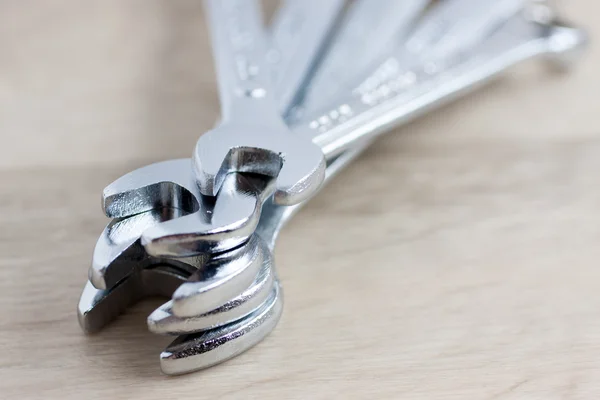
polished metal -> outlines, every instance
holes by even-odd
[[[97,245],[88,283],[78,306],[80,324],[86,332],[96,332],[130,305],[147,295],[158,294],[172,298],[149,316],[148,327],[152,332],[179,336],[161,355],[161,369],[168,374],[181,374],[204,368],[226,360],[254,346],[275,327],[282,311],[283,299],[275,271],[272,250],[281,227],[306,201],[285,208],[267,196],[274,191],[276,178],[236,172],[227,175],[217,198],[203,196],[195,183],[190,159],[155,164],[127,175],[105,190],[105,213],[116,219],[107,226]],[[293,132],[323,147],[327,156],[326,181],[348,164],[380,133],[474,89],[518,62],[543,54],[556,65],[567,66],[586,41],[582,31],[560,23],[545,5],[537,1],[535,9],[507,0],[474,10],[461,8],[467,1],[447,0],[456,7],[437,8],[412,33],[412,45],[402,45],[373,65],[368,74],[360,74],[336,104],[311,118],[292,123]],[[410,62],[405,61],[419,43],[427,43]],[[463,10],[470,24],[461,24],[455,10]],[[444,33],[440,34],[434,24],[443,20]],[[234,204],[245,204],[239,210]]]
[[[292,129],[297,136],[309,138],[320,147],[328,159],[364,140],[372,139],[377,135],[464,94],[494,77],[497,71],[502,71],[506,49],[520,47],[512,52],[527,58],[534,54],[522,54],[523,48],[546,53],[544,43],[569,40],[569,45],[576,49],[585,43],[584,33],[575,28],[552,26],[530,19],[522,0],[497,0],[468,12],[464,8],[476,0],[460,0],[454,3],[441,3],[410,36],[406,43],[426,43],[431,52],[429,57],[421,50],[417,56],[403,44],[375,64],[369,73],[359,75],[358,85],[349,85],[344,96],[329,107],[307,119],[293,124]],[[253,204],[262,205],[266,192],[231,190],[217,194],[214,204],[233,210],[239,217],[239,223],[220,224],[214,219],[207,225],[195,221],[203,221],[196,216],[186,216],[163,225],[160,235],[143,235],[142,241],[150,254],[157,256],[185,256],[205,252],[216,231],[237,239],[229,241],[233,245],[238,245],[253,232],[259,219],[260,207],[241,207],[243,203],[252,202],[247,197],[263,193]],[[494,42],[485,43],[486,48],[475,51],[478,41],[484,41],[492,32],[496,32]],[[132,182],[131,188],[142,187]],[[226,242],[219,249],[224,251]],[[408,110],[406,103],[414,108]],[[476,70],[471,66],[477,62]],[[455,14],[456,9],[464,12]],[[142,175],[147,176],[142,168]]]
[[[195,148],[193,158],[197,184],[204,195],[215,196],[229,173],[239,172],[260,174],[275,178],[273,197],[280,205],[292,205],[307,199],[319,189],[325,174],[325,159],[320,149],[309,140],[295,135],[290,131],[279,112],[266,60],[267,50],[267,39],[261,21],[259,8],[256,0],[205,0],[208,23],[211,33],[213,53],[215,61],[221,106],[221,121],[217,126],[200,137]]]
[[[211,254],[238,246],[238,239],[226,230],[229,221],[236,220],[235,232],[241,232],[245,242],[254,230],[258,220],[248,225],[252,228],[246,232],[239,224],[242,214],[259,217],[258,213],[247,210],[263,203],[258,196],[269,191],[264,189],[272,182],[246,174],[230,174],[220,192],[235,190],[253,195],[235,197],[241,202],[229,204],[234,210],[221,207],[208,197],[201,196],[195,182],[189,158],[163,162],[139,169],[120,178],[105,189],[103,194],[105,214],[114,219],[106,228],[99,239],[94,252],[89,281],[85,288],[78,306],[79,321],[84,331],[90,333],[98,331],[131,304],[148,294],[159,293],[170,298],[181,283],[200,281],[194,292],[209,296],[214,288],[204,282],[209,270],[213,279],[226,271],[223,282],[234,292],[244,286],[249,286],[247,276],[256,271],[249,266],[247,271],[240,271],[223,260],[235,257],[239,266],[243,260],[259,260],[261,247],[257,246],[246,246],[242,249],[209,259],[209,254],[194,254],[182,258],[178,253],[182,244],[176,241],[169,257],[155,257],[148,253],[142,244],[142,232],[148,232],[146,239],[153,243],[153,234],[159,239],[165,235],[161,231],[174,221],[183,226],[187,217],[200,220],[220,229],[211,230],[214,240],[206,241],[206,252]],[[304,78],[312,72],[314,60],[301,60],[295,62],[298,53],[316,59],[329,37],[327,24],[331,25],[341,5],[332,0],[324,7],[313,1],[287,0],[277,14],[271,32],[274,36],[272,45],[282,59],[271,65],[282,71],[279,75],[294,78],[281,80],[276,92],[281,95],[280,104],[286,103],[285,93],[298,92]],[[266,263],[262,260],[254,264],[261,267],[258,276],[263,273],[264,280],[255,279],[250,292],[242,294],[220,308],[221,314],[212,310],[211,315],[222,323],[227,313],[237,319],[235,313],[249,306],[251,300],[262,304],[264,300],[254,295],[261,283],[270,291],[275,278],[270,269],[265,270]],[[165,287],[154,284],[164,278]],[[169,247],[167,243],[161,242],[163,250]],[[182,304],[181,311],[185,315],[186,304]],[[302,43],[302,52],[295,48]],[[185,287],[176,293],[185,294]]]
[[[322,59],[314,76],[303,90],[303,105],[300,109],[294,110],[296,117],[314,112],[336,100],[336,95],[344,95],[349,85],[356,82],[354,74],[361,72],[370,67],[370,63],[382,57],[386,52],[402,43],[409,31],[416,23],[430,2],[429,0],[404,0],[400,1],[378,0],[354,0],[344,16],[340,27],[332,39],[327,56]],[[350,61],[351,67],[347,66]]]
[[[254,321],[260,323],[263,319],[251,313],[229,328],[226,324],[213,331],[209,329],[190,339],[180,338],[177,345],[161,356],[161,364],[165,373],[185,373],[212,365],[216,357],[221,357],[221,350],[217,347],[211,347],[207,351],[206,344],[202,339],[206,337],[213,338],[215,333],[223,343],[228,343],[228,337],[235,335],[239,326],[252,326]],[[282,226],[300,206],[290,207],[283,207],[267,202],[257,232],[273,249],[275,239]],[[182,333],[182,326],[186,326],[186,319],[178,317],[173,313],[161,308],[149,317],[149,326],[152,331],[154,326],[161,325],[161,332]],[[526,57],[514,57],[514,52],[518,52],[525,43],[540,43],[533,37],[524,36],[510,47],[503,47],[502,53],[495,54],[495,57],[506,57],[503,69],[522,60]],[[518,36],[524,32],[514,27],[518,24],[509,24],[502,33],[493,35],[485,43],[485,48],[489,45],[497,42],[499,38],[506,39],[507,35],[515,34]],[[215,322],[207,317],[210,313],[205,316],[199,315],[187,320],[189,332],[205,329],[208,321]],[[342,154],[339,168],[333,168],[332,171],[336,171],[346,165],[343,156],[354,156],[361,151],[357,149],[356,153]],[[190,361],[185,354],[197,354],[196,350],[200,351],[203,356]],[[222,354],[223,359],[230,358],[230,352],[225,349]],[[214,352],[213,357],[206,357],[207,352]],[[272,257],[268,257],[269,266],[273,264]],[[264,325],[258,325],[262,327],[259,332],[264,335]],[[482,62],[487,63],[487,57],[482,57]],[[249,339],[248,346],[253,346],[253,342]],[[467,62],[475,70],[479,69],[473,65]],[[528,52],[530,56],[538,53]],[[209,358],[210,362],[205,362],[205,358]],[[173,305],[174,300],[167,304]],[[177,357],[172,356],[179,353]],[[188,285],[185,282],[182,286]],[[250,287],[249,292],[254,288]],[[237,336],[235,340],[240,340]],[[482,51],[480,47],[478,51]]]
[[[281,315],[283,307],[279,285],[276,283],[272,292],[267,301],[252,313],[248,317],[216,329],[193,334],[180,336],[161,353],[160,357],[162,373],[172,375],[182,374],[202,369],[218,364],[244,352],[264,339],[275,327]]]

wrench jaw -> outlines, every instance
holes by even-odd
[[[297,143],[286,142],[286,145],[291,145],[295,147],[281,153],[284,160],[283,165],[277,179],[275,192],[273,198],[275,204],[283,206],[290,206],[298,204],[309,199],[318,192],[322,185],[325,177],[326,167],[326,161],[322,149],[317,145],[311,142],[307,142],[302,138],[298,137]],[[294,151],[298,151],[299,148],[303,148],[302,153],[302,157],[293,157]]]
[[[161,368],[166,375],[181,374],[203,369],[227,360],[251,348],[270,333],[276,325],[282,312],[282,297],[274,266],[272,252],[262,237],[256,235],[244,246],[244,250],[226,257],[217,257],[213,260],[225,268],[240,268],[234,264],[244,264],[244,270],[253,273],[251,282],[243,282],[246,286],[241,286],[243,279],[239,279],[235,287],[218,286],[208,298],[198,287],[207,286],[206,281],[210,282],[210,268],[207,277],[197,273],[193,275],[174,292],[172,300],[162,305],[149,316],[147,320],[149,331],[160,334],[182,335],[161,354]],[[260,257],[246,259],[243,254],[250,252],[264,252]],[[181,310],[174,310],[178,302],[183,306]],[[252,265],[259,266],[258,271]]]
[[[176,339],[177,346],[169,346],[163,354],[165,374],[184,373],[222,362],[252,347],[268,334],[275,326],[281,313],[281,297],[275,275],[271,252],[258,236],[253,236],[250,241],[239,249],[215,257],[207,263],[203,256],[177,259],[163,259],[144,254],[139,238],[139,232],[154,224],[159,224],[167,214],[154,210],[111,222],[100,237],[98,251],[105,254],[104,260],[113,260],[107,265],[114,269],[121,268],[119,280],[110,268],[106,269],[113,279],[107,289],[97,288],[88,280],[78,305],[78,320],[84,332],[88,334],[98,332],[133,305],[149,296],[161,295],[174,298],[150,315],[148,322],[150,332],[187,335]],[[186,288],[195,301],[183,301],[185,311],[190,311],[189,305],[197,305],[193,318],[179,316],[173,312],[173,305],[180,301]]]
[[[325,170],[325,160],[322,150],[309,139],[296,136],[280,121],[274,121],[272,127],[268,126],[249,127],[237,124],[223,124],[201,136],[198,141],[194,153],[194,169],[201,194],[216,197],[227,175],[235,172],[250,173],[261,175],[276,179],[275,188],[275,200],[278,205],[292,205],[302,202],[318,191],[324,178]]]
[[[133,171],[112,182],[104,189],[102,199],[102,207],[106,216],[110,218],[120,218],[127,217],[147,211],[162,208],[174,208],[184,210],[188,213],[198,212],[199,208],[197,192],[191,173],[190,159],[178,159],[152,164]]]
[[[537,24],[541,27],[546,46],[545,57],[555,69],[561,72],[569,70],[574,63],[581,57],[589,42],[589,35],[584,29],[578,28],[571,24],[562,20],[555,1],[550,0],[529,0],[525,7],[525,17],[530,21]]]
[[[178,375],[196,371],[210,367],[228,360],[250,349],[263,340],[276,326],[281,316],[283,308],[283,298],[279,284],[275,282],[269,298],[256,310],[241,320],[207,331],[188,335],[180,336],[163,351],[160,356],[161,371],[168,375]]]
[[[181,210],[152,210],[127,218],[117,219],[108,224],[97,244],[89,281],[85,287],[78,306],[78,319],[84,332],[93,333],[100,330],[131,306],[150,295],[161,295],[174,298],[149,317],[149,327],[151,331],[173,334],[212,330],[245,318],[264,305],[275,283],[272,255],[266,244],[256,235],[240,248],[213,257],[207,262],[206,256],[183,257],[178,259],[155,257],[145,252],[140,239],[141,233],[179,214]],[[254,341],[242,343],[252,346]]]
[[[230,136],[208,132],[198,143],[193,160],[176,160],[144,167],[112,183],[104,192],[103,206],[108,216],[116,219],[107,227],[96,248],[90,279],[85,288],[78,307],[79,323],[87,333],[98,331],[132,304],[151,294],[158,294],[171,299],[149,315],[147,322],[150,332],[180,336],[159,356],[164,374],[175,375],[203,369],[227,360],[253,347],[274,329],[281,315],[283,300],[273,263],[272,250],[277,233],[285,221],[301,204],[291,207],[281,207],[275,204],[294,204],[309,197],[324,174],[321,150],[311,153],[305,137],[282,138],[281,132],[260,129],[261,135],[248,135],[245,146],[240,146],[239,133],[249,128],[229,126]],[[584,32],[557,22],[532,23],[529,19],[526,32],[537,32],[533,39],[511,52],[502,53],[510,62],[527,59],[534,55],[543,55],[560,65],[567,65],[586,41]],[[427,108],[426,101],[437,102],[440,93],[448,98],[462,90],[459,84],[475,86],[474,78],[481,80],[508,67],[509,62],[499,62],[493,57],[498,49],[484,42],[483,61],[484,71],[458,67],[456,73],[465,75],[445,82],[434,79],[417,95],[431,98],[412,102],[415,110]],[[355,148],[340,154],[326,172],[332,173],[361,152],[355,141]],[[506,35],[493,43],[504,49],[508,46],[504,39],[522,38],[520,29],[516,35]],[[403,104],[396,105],[405,116],[417,113],[403,108],[410,99],[405,99]],[[309,155],[305,161],[292,157],[298,150]],[[339,110],[322,114],[327,116],[344,114]],[[262,113],[255,112],[248,121],[255,120]]]
[[[200,210],[196,213],[162,223],[145,231],[142,235],[142,243],[150,255],[165,257],[179,257],[197,254],[223,252],[239,246],[248,241],[258,225],[263,202],[274,192],[274,180],[268,180],[257,176],[237,174],[228,174],[216,198],[208,198],[199,194]]]
[[[209,312],[214,309],[221,306],[226,300],[236,297],[250,286],[254,281],[265,263],[270,264],[270,250],[254,235],[249,242],[239,248],[213,258],[204,266],[193,274],[187,282],[179,287],[173,295],[172,309],[174,314],[180,317],[191,317]]]
[[[230,174],[225,177],[222,187],[216,198],[208,198],[200,193],[196,184],[189,158],[167,161],[140,168],[127,174],[108,185],[103,194],[103,207],[107,216],[114,218],[123,218],[133,216],[154,210],[179,210],[179,215],[172,211],[173,216],[138,232],[147,253],[156,257],[175,258],[201,254],[221,252],[237,247],[247,241],[257,226],[263,202],[274,192],[274,181],[249,175]],[[99,250],[97,254],[106,255],[106,251]]]
[[[169,210],[162,209],[149,211],[127,218],[117,219],[110,222],[100,236],[95,248],[89,274],[89,280],[96,288],[105,290],[113,287],[120,281],[135,271],[150,266],[165,263],[169,263],[185,269],[193,269],[198,267],[206,261],[204,257],[190,257],[173,260],[150,256],[141,245],[140,237],[144,231],[165,221],[179,216],[183,211],[177,209]]]
[[[118,219],[109,223],[98,240],[89,274],[90,279],[86,284],[78,305],[78,316],[81,327],[87,333],[97,332],[132,305],[148,295],[159,294],[169,296],[194,272],[207,262],[204,256],[175,259],[168,259],[153,257],[147,254],[141,245],[139,237],[144,230],[153,225],[179,214],[182,210],[152,210],[128,218]]]
[[[149,330],[154,333],[174,335],[187,334],[214,329],[244,318],[256,310],[267,300],[272,290],[276,278],[271,262],[263,262],[262,268],[251,285],[240,294],[211,311],[204,313],[199,312],[196,316],[188,317],[181,317],[174,314],[172,307],[173,301],[167,302],[152,313],[147,320]]]
[[[77,307],[78,321],[84,333],[89,334],[97,333],[129,308],[146,297],[159,294],[167,297],[182,283],[187,279],[186,274],[179,270],[165,266],[157,266],[156,268],[140,270],[126,277],[113,287],[107,290],[97,289],[89,280],[85,286]]]

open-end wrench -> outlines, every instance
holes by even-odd
[[[351,100],[359,105],[352,107],[352,103],[344,103],[306,125],[299,125],[299,132],[312,137],[315,142],[323,141],[326,145],[333,131],[337,142],[324,153],[333,154],[339,151],[338,144],[348,147],[371,129],[377,132],[383,127],[388,128],[392,125],[417,116],[422,109],[440,104],[490,78],[494,76],[493,63],[484,63],[482,68],[492,68],[492,70],[481,69],[471,74],[469,67],[459,63],[458,68],[451,68],[442,74],[428,71],[421,75],[422,66],[414,66],[412,70],[400,71],[395,75],[388,76],[388,80],[371,93],[355,93]],[[196,243],[204,243],[198,239],[197,231],[180,229],[182,225],[177,221],[187,221],[194,225],[194,221],[184,217],[159,224],[151,230],[145,231],[142,237],[142,243],[148,238],[148,232],[164,231],[176,226],[178,234],[158,241],[146,240],[146,248],[150,254],[162,256],[189,256],[200,253]],[[179,289],[175,294],[173,308],[180,316],[198,315],[202,311],[208,311],[207,307],[199,308],[206,302],[197,300],[200,294],[207,297],[214,295],[204,282],[191,281]],[[527,21],[519,14],[510,19],[513,24],[520,24],[529,30],[547,30],[546,26]],[[560,37],[571,36],[574,41],[570,45],[577,48],[582,39],[580,31],[553,27],[560,32]],[[217,230],[220,235],[237,244],[244,242],[250,236],[244,236],[253,230],[248,228],[245,233],[238,236]],[[404,83],[404,75],[420,76],[418,87],[406,93],[407,87]],[[238,195],[238,191],[222,192],[215,204],[229,204],[226,194]],[[238,286],[234,278],[222,281],[235,292]],[[456,74],[462,79],[456,80],[442,80],[449,74]],[[216,291],[219,285],[213,281],[208,287]],[[490,46],[491,54],[499,50]],[[502,49],[511,43],[500,43]],[[540,45],[527,47],[539,50]],[[546,43],[546,39],[539,39],[541,45]],[[189,172],[188,168],[182,168],[182,173]],[[246,285],[246,279],[238,285]],[[223,245],[226,241],[215,240]],[[520,31],[517,37],[521,41],[519,34],[526,34]],[[461,73],[466,68],[468,74]],[[552,36],[552,41],[556,41],[556,37]],[[423,96],[415,96],[416,92]],[[377,101],[372,99],[378,95]],[[248,277],[241,274],[235,276]],[[359,113],[353,112],[359,108]],[[415,98],[412,102],[411,96]]]
[[[193,156],[196,180],[201,192],[206,195],[215,196],[223,184],[228,174],[240,172],[260,174],[275,178],[273,197],[278,204],[291,205],[305,200],[317,191],[323,181],[325,170],[325,160],[321,150],[310,141],[294,135],[288,128],[279,112],[273,92],[266,60],[267,50],[267,41],[256,0],[205,0],[206,9],[213,47],[221,106],[222,123],[199,138]]]
[[[577,40],[570,40],[574,38],[582,39],[580,34],[574,35],[575,32],[568,32],[569,28],[552,25],[547,27],[547,34],[542,37],[532,39],[525,43],[521,43],[513,49],[507,52],[510,56],[503,64],[505,67],[511,64],[529,56],[550,51],[557,55],[567,53],[579,43]],[[437,83],[443,84],[440,92],[433,96],[424,96],[421,94],[412,99],[413,103],[427,106],[429,102],[434,102],[439,101],[444,96],[449,96],[448,85],[456,90],[465,86],[469,81],[458,75],[454,78],[457,82],[450,84],[441,80]],[[92,315],[98,309],[90,306],[97,298],[102,297],[98,290],[94,293],[94,288],[89,284],[85,291],[80,304],[80,310],[89,310],[88,316]],[[497,72],[497,68],[489,68],[490,59],[498,59],[503,54],[487,54],[487,62],[485,57],[478,57],[478,62],[482,65],[470,65],[471,69],[480,71],[478,75],[484,78],[481,71]],[[408,102],[404,108],[404,112],[408,115],[415,115],[414,111],[415,107]],[[554,47],[550,47],[537,39],[554,40]],[[538,50],[529,49],[524,55],[522,50],[534,46]],[[462,74],[469,74],[469,70],[463,69]],[[506,37],[502,38],[497,43],[504,43]],[[522,54],[515,58],[514,54]],[[153,273],[159,270],[154,268]],[[497,52],[499,47],[494,47]],[[515,36],[519,36],[518,30]],[[497,61],[491,63],[496,65]],[[89,319],[81,318],[88,321]]]
[[[244,347],[244,335],[237,335],[241,332],[251,332],[253,326],[261,327],[256,331],[262,335],[275,324],[281,308],[271,295],[259,308],[259,314],[252,313],[231,325],[231,332],[226,324],[215,330],[204,331],[181,337],[161,355],[161,366],[166,373],[182,373],[212,365],[216,359],[226,359],[236,354]],[[522,24],[510,23],[484,43],[477,51],[476,62],[466,62],[481,78],[483,69],[493,76],[501,70],[497,67],[492,67],[505,57],[502,64],[505,68],[526,58],[545,53],[552,56],[558,55],[556,47],[549,47],[541,43],[540,38],[552,41],[556,39],[552,33],[562,35],[564,26],[558,25],[547,31],[543,29],[525,30]],[[169,308],[172,302],[160,308],[149,317],[149,326],[152,331],[166,333],[183,333],[187,322],[188,332],[205,329],[206,324],[202,316],[187,319],[175,316]],[[265,207],[257,233],[273,247],[273,240],[281,226],[297,208],[283,208],[270,204]],[[567,47],[565,41],[561,45],[561,50],[570,53],[578,42],[571,42]],[[217,346],[206,346],[206,339],[210,343],[228,343],[222,349]],[[248,347],[253,346],[256,342],[255,336],[249,336]],[[450,79],[459,84],[464,78],[455,76]],[[542,46],[536,51],[531,50],[531,46]],[[233,346],[236,350],[235,354],[229,351]],[[467,74],[467,70],[463,68],[462,73]],[[567,59],[560,57],[561,62]],[[274,310],[268,314],[266,310]],[[177,327],[173,331],[169,327]],[[490,45],[493,50],[490,54]],[[272,265],[271,259],[268,266]],[[234,347],[233,342],[237,342]]]

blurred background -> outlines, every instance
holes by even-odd
[[[200,0],[47,0],[35,2],[4,0],[0,2],[0,221],[0,302],[0,392],[11,398],[241,398],[455,398],[592,399],[600,396],[600,268],[600,108],[598,97],[600,90],[600,1],[570,0],[559,4],[565,19],[590,30],[591,47],[571,71],[561,74],[548,70],[543,62],[528,62],[487,87],[385,136],[311,202],[285,230],[275,252],[285,291],[286,302],[283,320],[267,340],[243,356],[205,372],[174,379],[159,375],[157,354],[170,339],[148,334],[144,317],[161,302],[139,305],[96,337],[85,337],[78,328],[75,310],[96,239],[106,223],[98,202],[103,186],[132,169],[156,161],[190,156],[198,136],[212,126],[219,113],[214,72]],[[270,11],[278,2],[268,0]]]

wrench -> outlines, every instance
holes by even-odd
[[[475,71],[479,71],[477,75],[485,78],[484,72],[495,74],[499,71],[497,66],[501,64],[506,67],[515,62],[533,55],[549,52],[562,61],[566,61],[569,59],[562,57],[565,53],[569,53],[581,43],[582,35],[578,32],[574,32],[570,28],[558,26],[549,26],[545,35],[540,38],[536,37],[518,45],[506,51],[507,59],[502,63],[497,62],[502,55],[487,53],[487,57],[478,57],[478,61],[482,65],[469,65]],[[452,84],[446,83],[442,86],[437,94],[430,96],[422,93],[413,99],[413,105],[409,104],[404,107],[404,112],[411,116],[415,115],[415,104],[427,105],[427,102],[435,103],[437,101],[443,100],[443,96],[448,96],[450,88],[459,89],[463,88],[471,82],[469,79],[466,79],[458,73],[453,79],[457,81]],[[90,298],[94,299],[95,297],[89,295],[89,291],[96,290],[88,284],[86,291],[88,295],[82,297],[83,304],[87,298],[87,303],[89,306]],[[463,75],[469,75],[469,70],[465,67],[462,71]],[[495,41],[502,44],[507,37]],[[85,305],[80,304],[80,309],[86,309]],[[502,47],[494,46],[496,52]],[[93,307],[89,307],[90,313],[93,314]],[[551,42],[553,46],[548,46],[546,42]],[[492,39],[491,43],[495,43]]]
[[[247,331],[256,324],[262,328],[256,330],[262,335],[277,322],[280,307],[270,298],[258,309],[263,311],[258,314],[252,313],[232,325],[232,330],[228,330],[226,325],[214,330],[181,337],[161,355],[161,366],[166,374],[177,374],[207,367],[219,360],[225,360],[236,354],[243,348],[250,348],[257,342],[253,336],[247,343],[248,347],[244,346],[244,335],[236,336],[242,326]],[[503,63],[504,68],[535,55],[546,54],[556,57],[559,47],[562,51],[571,52],[574,41],[567,47],[565,41],[557,47],[545,45],[540,39],[554,41],[558,38],[554,34],[562,36],[567,28],[559,25],[547,31],[536,29],[527,31],[522,29],[523,24],[509,23],[502,31],[494,35],[479,49],[476,63],[466,62],[482,78],[484,70],[494,77],[499,71],[499,59],[506,57]],[[257,232],[272,248],[274,239],[282,225],[301,205],[286,209],[267,202],[263,216]],[[149,326],[151,330],[167,333],[180,333],[184,330],[170,331],[169,324],[183,326],[186,318],[179,318],[163,306],[149,317]],[[202,330],[204,325],[201,316],[188,320],[187,331]],[[204,345],[206,338],[211,342],[228,343],[222,348]],[[274,310],[269,321],[264,316],[265,310]],[[236,342],[234,355],[228,349],[232,342]],[[462,81],[463,77],[454,77],[458,84]],[[161,330],[152,329],[160,325]],[[490,47],[497,53],[490,53]],[[464,68],[462,74],[469,74]],[[562,62],[566,58],[558,57]],[[268,264],[272,269],[272,260]],[[535,51],[531,47],[538,47]]]

